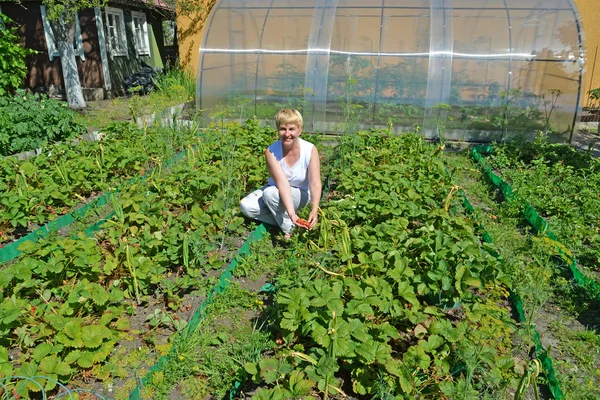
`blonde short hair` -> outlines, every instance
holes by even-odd
[[[291,108],[284,108],[278,112],[275,116],[275,120],[277,129],[278,129],[283,125],[294,124],[301,130],[303,127],[303,120],[302,116],[299,111]]]

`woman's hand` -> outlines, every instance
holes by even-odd
[[[308,218],[309,228],[307,229],[311,229],[317,224],[318,220],[318,210],[319,209],[311,211],[311,212]]]
[[[297,226],[306,229],[311,229],[310,223],[308,221],[301,218],[298,218],[296,215],[295,218],[296,219],[292,218],[292,222]]]

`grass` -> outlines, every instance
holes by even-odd
[[[551,254],[552,245],[546,240],[536,236],[515,211],[515,205],[505,203],[496,189],[484,182],[481,174],[467,153],[446,154],[455,183],[463,188],[480,217],[482,223],[493,239],[495,248],[503,259],[513,283],[513,289],[522,296],[528,323],[533,323],[541,334],[544,345],[550,353],[561,388],[567,399],[600,399],[600,364],[598,355],[600,351],[600,337],[598,329],[598,306],[579,288],[572,281],[568,271],[563,263]]]
[[[150,376],[140,393],[142,398],[166,399],[171,398],[201,399],[210,397],[221,398],[232,388],[235,381],[242,378],[244,363],[255,362],[263,351],[274,346],[269,332],[265,330],[260,316],[264,306],[260,296],[255,292],[244,290],[235,281],[227,292],[218,295],[207,309],[205,318],[197,329],[187,336],[181,336],[180,331],[171,338],[171,342],[162,346],[165,351],[157,355],[135,356],[144,350],[134,351],[126,357],[125,365],[119,365],[120,372],[137,365],[136,376],[143,376],[158,357],[170,351],[169,357],[162,365],[161,369]],[[135,387],[135,380],[129,379],[115,394],[115,399],[127,399],[131,390]],[[141,360],[145,358],[151,360],[150,364]]]
[[[189,71],[176,68],[167,70],[165,74],[160,76],[155,83],[155,90],[146,96],[130,95],[107,100],[87,102],[87,108],[79,113],[77,121],[88,127],[88,131],[100,130],[112,122],[119,121],[129,121],[138,116],[147,115],[165,110],[169,107],[184,103],[192,102],[195,97],[196,84],[195,79]]]

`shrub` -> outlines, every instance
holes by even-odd
[[[0,96],[4,95],[20,87],[27,72],[25,61],[27,55],[35,53],[35,50],[26,49],[19,45],[20,40],[15,27],[11,26],[12,20],[0,12]]]
[[[196,81],[192,72],[188,69],[183,69],[178,66],[166,68],[165,73],[155,78],[153,78],[156,91],[164,93],[168,95],[172,98],[177,97],[182,97],[188,99],[194,99],[196,92]]]
[[[9,155],[38,148],[54,142],[62,141],[86,133],[86,128],[75,120],[76,116],[75,112],[67,108],[67,104],[58,100],[51,100],[44,96],[26,94],[23,90],[18,90],[14,96],[0,96],[0,155]]]

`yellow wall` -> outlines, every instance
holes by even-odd
[[[586,47],[586,74],[584,77],[584,84],[582,89],[583,103],[585,105],[587,97],[587,92],[591,89],[600,87],[600,0],[574,0],[581,15]]]
[[[179,53],[182,66],[191,69],[196,75],[197,69],[199,48],[201,43],[203,30],[205,23],[210,11],[218,0],[185,0],[185,7],[178,3],[177,18],[177,23],[179,47]]]

